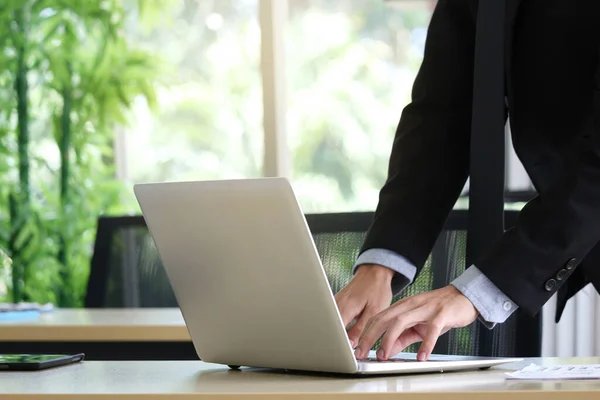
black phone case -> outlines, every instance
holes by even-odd
[[[65,355],[64,357],[52,360],[32,363],[0,363],[0,371],[4,370],[7,371],[30,371],[43,370],[60,366],[68,365],[74,363],[83,361],[85,357],[85,353],[78,353],[80,354],[69,355]]]

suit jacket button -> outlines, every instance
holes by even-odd
[[[545,284],[545,290],[550,292],[554,290],[557,284],[556,280],[554,279],[549,279]]]
[[[566,264],[566,269],[569,270],[574,269],[577,263],[577,262],[575,258],[571,258]]]
[[[568,271],[566,269],[562,269],[559,271],[558,272],[556,276],[556,279],[560,281],[568,274]]]

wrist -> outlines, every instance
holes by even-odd
[[[394,275],[394,271],[391,269],[380,265],[374,264],[363,264],[357,268],[355,276],[366,276],[372,279],[383,282],[390,285]]]
[[[466,307],[473,310],[474,313],[479,317],[480,313],[471,300],[467,297],[455,287],[451,284],[446,286],[447,290],[452,293],[455,297],[459,298],[461,302],[465,304]]]

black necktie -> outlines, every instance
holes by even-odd
[[[479,257],[494,244],[504,232],[504,199],[505,123],[504,82],[505,0],[479,0],[475,44],[471,141],[470,154],[469,213],[467,241],[467,267],[476,262]]]

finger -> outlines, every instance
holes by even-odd
[[[355,320],[362,310],[361,305],[357,302],[350,299],[350,297],[342,295],[335,297],[339,312],[343,322],[344,327],[346,327],[354,320]]]
[[[386,330],[392,321],[390,309],[389,309],[377,314],[369,320],[359,339],[355,353],[357,359],[361,359],[367,356],[370,350],[376,342]]]
[[[375,323],[380,323],[389,313],[393,312],[398,309],[399,304],[398,303],[391,308],[385,309],[379,311],[375,310],[374,314],[365,321],[365,325],[363,329],[362,329],[360,340],[363,334],[368,331],[372,329],[372,325]],[[397,315],[397,312],[393,313]]]
[[[428,326],[428,330],[418,351],[417,358],[420,361],[426,361],[431,354],[439,337],[442,333],[445,324],[439,318],[435,318]]]
[[[360,316],[358,318],[355,324],[349,329],[347,333],[350,340],[353,344],[355,348],[359,341],[359,339],[365,328],[368,323],[374,315],[376,315],[378,310],[374,307],[367,305]]]
[[[391,350],[395,343],[402,334],[419,323],[427,320],[429,312],[427,307],[421,307],[419,308],[400,315],[386,331],[382,338],[377,354],[377,357],[384,360],[390,357]]]
[[[424,339],[414,328],[410,328],[402,333],[394,343],[391,347],[388,352],[388,358],[393,357],[401,352],[409,346],[415,343],[420,342]]]
[[[405,309],[411,305],[406,299],[402,299],[392,306],[370,318],[365,327],[358,341],[356,354],[358,359],[364,358],[368,353],[374,344],[388,328],[385,324],[391,324],[393,321],[394,315],[402,315]]]

